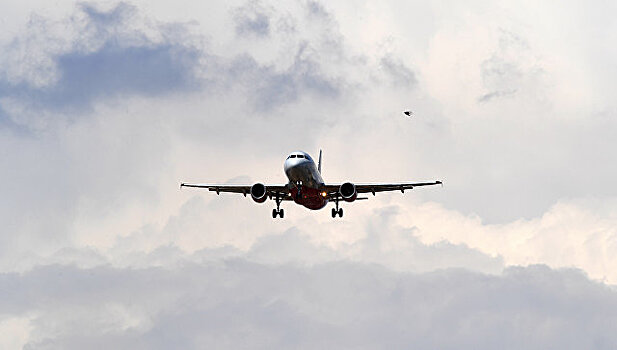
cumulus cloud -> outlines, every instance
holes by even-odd
[[[203,54],[182,24],[171,23],[163,25],[151,24],[140,17],[136,8],[126,3],[120,3],[107,10],[101,10],[91,4],[83,3],[78,6],[79,10],[70,20],[57,22],[38,17],[31,21],[30,26],[24,36],[16,37],[5,49],[3,72],[0,81],[0,99],[5,107],[11,108],[13,122],[22,123],[20,115],[27,112],[48,114],[49,112],[68,113],[82,112],[89,109],[102,98],[140,96],[157,96],[196,90],[200,85],[197,68]]]
[[[457,270],[445,270],[422,274],[401,274],[373,265],[339,262],[307,267],[284,265],[262,265],[235,259],[209,264],[190,264],[177,268],[116,269],[108,267],[82,269],[54,265],[35,269],[25,274],[0,274],[0,285],[12,285],[11,291],[0,301],[0,309],[17,316],[3,323],[27,323],[25,338],[17,333],[15,339],[27,349],[60,348],[188,348],[285,348],[289,347],[386,348],[416,346],[421,348],[538,349],[554,346],[566,349],[609,349],[617,344],[611,325],[617,316],[617,294],[605,286],[589,281],[579,270],[552,270],[544,266],[508,269],[503,276],[489,276]]]
[[[339,43],[332,36],[322,37],[315,41],[305,39],[291,43],[293,55],[287,65],[274,61],[259,61],[255,53],[245,51],[230,55],[213,53],[206,50],[205,36],[193,34],[191,25],[184,23],[161,23],[153,21],[141,14],[135,6],[122,2],[107,9],[88,3],[79,4],[76,11],[69,19],[54,21],[37,16],[30,22],[25,34],[17,37],[5,46],[3,73],[0,77],[0,99],[3,107],[2,120],[6,126],[16,124],[39,128],[48,126],[47,118],[52,114],[89,114],[97,102],[114,103],[126,98],[171,96],[189,92],[205,92],[214,96],[240,88],[246,93],[246,97],[257,112],[268,112],[275,108],[293,103],[305,95],[313,95],[318,98],[336,99],[340,94],[345,80],[344,75],[326,70],[326,65],[334,62],[332,56],[321,50],[324,42],[337,55]],[[232,11],[239,34],[255,33],[265,37],[269,31],[269,22],[264,6],[247,4]],[[277,31],[286,35],[290,33],[279,13]]]

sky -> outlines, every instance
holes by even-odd
[[[607,1],[466,1],[364,1],[346,2],[300,1],[109,1],[87,2],[30,0],[0,3],[0,274],[0,348],[15,349],[390,348],[449,349],[613,349],[617,347],[617,187],[617,103],[613,93],[617,79],[617,25],[613,19],[617,4]],[[344,203],[345,217],[333,221],[328,210],[312,211],[284,202],[285,219],[271,220],[272,203],[258,204],[246,197],[179,188],[179,182],[284,184],[283,161],[290,152],[302,149],[315,157],[322,148],[325,182],[444,181],[444,186],[378,195],[357,203]],[[411,119],[401,114],[407,108],[415,113]]]

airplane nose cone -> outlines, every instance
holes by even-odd
[[[306,159],[290,158],[285,161],[284,165],[284,169],[285,173],[289,176],[291,171],[295,168],[299,168],[298,169],[308,162],[308,160]]]
[[[284,163],[284,172],[287,174],[291,168],[292,168],[297,164],[297,160],[293,159],[287,159]]]

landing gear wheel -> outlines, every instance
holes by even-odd
[[[338,213],[339,217],[341,217],[342,219],[343,215],[343,209],[341,208],[339,208]]]
[[[335,208],[332,208],[331,215],[332,213],[332,218],[335,218],[337,214],[337,212]]]
[[[278,216],[276,215],[280,216],[281,220],[284,216],[284,210],[282,209],[280,209],[280,205],[283,199],[280,196],[278,192],[276,192],[274,196],[276,198],[274,198],[276,202],[276,209],[273,209],[272,213],[272,217],[275,218]]]

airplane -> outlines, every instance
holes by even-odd
[[[283,201],[292,201],[309,209],[314,210],[323,209],[331,200],[336,204],[331,213],[333,218],[343,217],[343,209],[339,207],[339,201],[351,202],[368,199],[368,197],[358,197],[358,194],[365,194],[372,193],[374,197],[377,192],[398,191],[404,192],[415,187],[434,185],[443,185],[441,181],[413,183],[390,183],[368,184],[355,184],[351,182],[345,182],[341,184],[326,184],[321,176],[322,162],[322,153],[320,149],[319,160],[317,165],[308,153],[300,151],[292,152],[286,159],[284,163],[284,170],[289,182],[283,185],[266,185],[262,183],[256,183],[252,185],[226,185],[190,183],[181,183],[180,187],[204,188],[216,192],[218,196],[221,192],[234,193],[241,193],[245,197],[250,194],[251,198],[258,203],[262,203],[269,199],[274,199],[277,208],[272,210],[272,217],[284,218],[284,209],[279,208]]]

